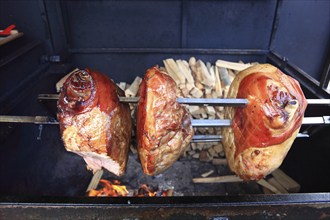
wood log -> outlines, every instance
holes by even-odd
[[[191,97],[191,96],[186,86],[183,86],[183,88],[181,88],[181,91],[184,97]]]
[[[201,118],[206,119],[208,118],[207,112],[206,114],[204,111],[201,115]]]
[[[142,80],[141,78],[137,76],[134,80],[133,82],[128,89],[125,90],[125,96],[128,97],[135,97],[137,94],[139,87],[140,84]]]
[[[203,92],[199,89],[196,87],[194,87],[190,92],[191,95],[196,98],[201,98],[203,96]]]
[[[213,172],[214,174],[214,170],[209,170],[209,171],[202,174],[200,175],[204,178],[210,176]]]
[[[237,176],[235,175],[227,175],[225,176],[210,177],[202,178],[194,178],[192,179],[193,183],[221,183],[236,182],[240,182],[244,181]]]
[[[193,106],[189,105],[188,108],[189,112],[192,114],[199,114],[200,112],[200,107],[198,106]]]
[[[126,82],[119,82],[121,83],[117,84],[119,88],[123,90],[124,92],[126,89]]]
[[[288,194],[288,191],[275,179],[277,178],[272,177],[268,179],[267,182],[268,182],[275,187],[283,194]]]
[[[191,144],[191,149],[194,150],[198,149],[197,148],[197,143],[191,143],[190,146]]]
[[[273,192],[267,188],[266,187],[262,187],[263,193],[266,194],[274,194],[274,192]]]
[[[200,81],[202,84],[207,86],[213,88],[215,84],[215,77],[210,74],[208,70],[203,61],[199,60],[196,62],[197,72],[201,75],[202,81]]]
[[[208,67],[208,70],[212,80],[212,88],[215,88],[216,77],[215,76],[215,66],[213,66],[211,65],[209,69]]]
[[[228,69],[228,75],[231,83],[233,81],[236,76],[237,72],[236,74],[233,70]]]
[[[276,194],[281,194],[281,192],[274,186],[265,180],[263,179],[259,180],[258,179],[257,183],[262,186],[265,187],[270,190]]]
[[[163,61],[166,71],[171,78],[175,81],[178,86],[183,83],[185,83],[183,82],[185,81],[181,82],[180,77],[179,79],[176,73],[175,70],[171,69],[173,68],[175,68],[170,65],[171,64],[173,63],[171,61],[167,61],[169,60],[173,60],[174,63],[174,60],[172,59],[168,59],[164,60]]]
[[[131,143],[130,148],[130,149],[133,154],[137,154],[138,152],[136,148],[137,147],[134,147]]]
[[[204,90],[204,86],[201,82],[197,81],[195,81],[195,85],[199,90],[203,91]]]
[[[90,183],[89,184],[87,188],[86,192],[88,192],[93,189],[93,190],[97,188],[98,185],[100,180],[101,180],[103,174],[103,170],[101,169],[96,171],[95,171]]]
[[[178,65],[174,59],[170,58],[171,59],[166,59],[165,61],[168,65],[173,71],[175,75],[176,75],[180,82],[180,84],[185,85],[186,81],[185,73],[181,71]]]
[[[216,66],[221,67],[222,67],[235,70],[237,71],[241,71],[251,66],[251,64],[244,64],[235,62],[231,62],[222,60],[217,60],[216,62]]]
[[[211,94],[212,92],[212,88],[206,87],[205,88],[205,94]]]
[[[187,153],[190,157],[191,156],[197,153],[195,150],[190,150],[192,151],[188,151]]]
[[[213,147],[209,147],[211,148],[207,148],[209,149],[207,150],[209,154],[212,159],[218,155],[216,151],[215,151]]]
[[[200,151],[202,151],[204,148],[204,144],[206,143],[197,143],[197,144],[196,148]]]
[[[199,155],[199,160],[203,162],[208,162],[212,160],[212,159],[209,154],[206,150],[202,150]]]
[[[206,106],[206,110],[207,114],[211,116],[215,116],[216,112],[213,106]]]
[[[222,112],[216,111],[216,118],[223,119],[224,119],[224,112]]]
[[[281,170],[280,169],[276,169],[276,170],[272,172],[272,175],[288,192],[295,193],[300,191],[300,184],[298,183],[286,174]]]
[[[174,190],[175,189],[171,188],[167,190],[166,193],[166,197],[170,197],[173,196],[174,192]]]
[[[182,60],[176,60],[176,65],[177,63],[178,68],[183,75],[184,75],[186,80],[187,80],[187,84],[195,85],[194,84],[194,80],[192,75],[188,63],[184,63],[186,62]]]
[[[219,158],[215,158],[212,160],[212,164],[215,165],[227,165],[228,164],[226,159]]]
[[[189,64],[189,66],[192,71],[192,73],[196,72],[196,61],[195,57],[191,57],[188,62]]]
[[[220,143],[218,144],[213,146],[213,147],[217,154],[221,153],[223,151],[223,147],[222,143]]]
[[[196,153],[192,155],[192,158],[198,159],[200,157],[199,153]]]
[[[220,67],[219,69],[219,73],[223,88],[224,87],[230,86],[231,82],[232,82],[229,76],[228,70],[226,68]]]
[[[186,83],[186,85],[185,85],[187,89],[187,91],[191,92],[190,91],[195,87],[195,84]]]
[[[221,82],[219,73],[219,69],[216,65],[215,67],[215,90],[217,97],[222,98],[223,95],[222,90]]]

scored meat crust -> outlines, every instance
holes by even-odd
[[[155,175],[161,173],[172,165],[182,154],[189,143],[193,135],[193,128],[192,128],[190,115],[186,108],[178,103],[176,100],[177,96],[180,96],[179,91],[173,79],[165,73],[160,71],[156,66],[147,70],[139,89],[139,99],[137,115],[137,126],[138,152],[143,170],[147,175]]]
[[[86,69],[84,70],[78,70],[72,73],[67,79],[62,87],[58,103],[58,117],[60,125],[60,130],[65,147],[69,151],[73,152],[83,157],[89,168],[95,171],[103,167],[117,175],[121,175],[125,172],[131,135],[132,123],[128,104],[120,103],[118,96],[124,96],[124,92],[110,79],[106,76],[98,72]]]
[[[239,72],[233,81],[230,87],[227,98],[246,98],[248,101],[248,106],[239,108],[231,107],[225,107],[225,117],[232,120],[232,126],[223,129],[223,142],[227,160],[230,167],[239,177],[245,180],[257,180],[262,178],[280,166],[297,135],[302,123],[304,112],[307,106],[307,102],[301,89],[298,82],[275,67],[269,64],[259,64],[251,67]]]

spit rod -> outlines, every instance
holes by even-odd
[[[18,116],[0,115],[0,122],[7,123],[24,123],[45,124],[59,124],[59,122],[54,118],[46,116]],[[231,126],[231,120],[227,119],[194,119],[191,121],[193,127],[220,127]],[[305,117],[303,120],[302,124],[305,125],[330,125],[330,116],[320,116],[318,117]]]
[[[224,106],[243,106],[247,104],[249,100],[245,99],[240,99],[218,98],[177,98],[177,101],[182,104],[199,105],[203,105]],[[317,105],[330,105],[330,99],[307,99],[308,104]],[[56,100],[60,97],[59,96],[58,94],[39,94],[38,96],[38,100]],[[119,96],[120,102],[127,103],[138,103],[139,97],[120,97]]]
[[[191,141],[192,143],[205,142],[219,142],[224,138],[220,135],[194,135]],[[303,133],[298,133],[297,136],[297,138],[308,138],[309,136],[309,134]]]
[[[60,123],[53,118],[46,116],[14,116],[0,115],[0,122],[15,123],[24,123],[43,124],[47,124],[51,125],[58,124]],[[194,135],[191,141],[192,142],[219,142],[223,139],[221,135]],[[302,133],[298,133],[297,138],[309,137],[309,135],[307,134]],[[222,124],[224,124],[229,123],[226,121],[227,122]],[[205,120],[199,120],[202,121],[207,121]],[[195,121],[197,120],[192,120]]]

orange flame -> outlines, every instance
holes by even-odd
[[[157,194],[156,190],[154,193],[146,184],[142,184],[139,189],[136,195],[134,196],[141,197],[155,197]]]
[[[140,197],[149,197],[162,196],[160,197],[172,196],[173,194],[173,189],[169,189],[165,191],[164,190],[159,192],[157,196],[157,190],[153,190],[145,184],[142,184],[135,195],[135,196]]]
[[[103,186],[104,187],[98,190],[94,189],[93,189],[88,192],[88,196],[107,196],[114,197],[125,196],[129,193],[128,192],[125,185],[120,185],[120,183],[118,180],[114,180],[112,184],[110,181],[103,179],[101,179],[100,182]]]
[[[91,197],[107,197],[105,196],[112,197],[127,196],[129,192],[128,191],[125,185],[121,185],[119,180],[113,180],[112,182],[104,179],[101,179],[99,183],[103,186],[99,189],[92,189],[86,194]],[[134,196],[141,197],[150,197],[161,196],[163,197],[168,196],[172,196],[173,192],[173,189],[171,189],[160,191],[155,190],[149,187],[145,184],[142,184],[138,190],[134,193]]]

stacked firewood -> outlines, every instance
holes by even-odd
[[[191,57],[188,61],[179,59],[177,60],[170,58],[163,60],[164,67],[160,67],[160,69],[168,73],[173,78],[181,92],[183,97],[190,98],[226,98],[230,85],[236,74],[240,71],[254,64],[245,64],[241,62],[230,62],[222,60],[218,60],[213,64],[209,62],[204,62],[193,57]],[[225,157],[223,147],[221,142],[202,142],[198,143],[190,143],[190,144],[183,156],[185,157],[198,159],[201,161],[217,163],[220,159]],[[187,107],[193,118],[198,119],[224,119],[224,109],[221,105],[217,107],[213,106],[188,105]],[[135,97],[138,91],[139,85],[141,81],[141,77],[136,77],[131,85],[122,82],[117,85],[125,91],[125,95],[128,97]],[[197,128],[194,134],[215,135],[221,135],[221,128],[206,127],[208,128]],[[132,104],[132,117],[135,113],[134,108]],[[130,148],[135,152],[134,147]]]

